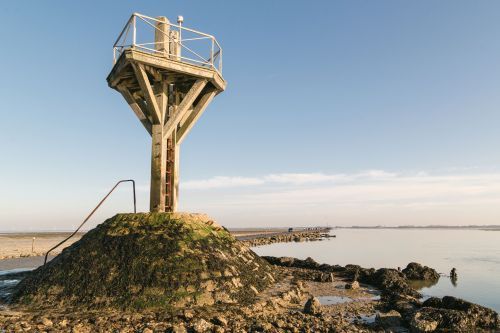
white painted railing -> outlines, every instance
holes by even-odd
[[[138,13],[133,13],[130,17],[113,46],[113,63],[115,63],[123,52],[127,49],[134,49],[153,54],[161,55],[184,62],[190,63],[198,66],[212,68],[222,75],[222,49],[214,36],[182,26],[182,20],[178,20],[178,24],[166,23],[169,27],[169,33],[166,33],[157,27],[165,22],[158,19],[146,16]],[[177,45],[175,54],[170,52],[170,47],[161,47],[155,40],[155,34],[164,34],[164,41],[159,44],[173,43]],[[176,32],[175,39],[170,32]]]

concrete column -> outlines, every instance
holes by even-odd
[[[150,212],[164,212],[165,208],[166,182],[165,178],[166,172],[166,141],[163,136],[163,124],[153,124],[152,129],[152,147],[151,170],[150,199]]]
[[[166,211],[174,212],[177,210],[178,194],[179,172],[179,145],[177,142],[177,129],[175,129],[167,140],[166,169],[166,198],[165,202],[166,206]],[[168,118],[173,117],[177,112],[181,99],[180,93],[176,89],[175,85],[171,84],[169,87],[168,103],[169,101]]]
[[[154,122],[152,126],[152,147],[151,170],[150,199],[150,211],[155,212],[164,212],[166,209],[166,196],[167,188],[166,184],[167,154],[167,141],[163,134],[165,119],[167,115],[168,99],[168,85],[164,79],[163,81],[154,83],[152,88],[156,102],[160,111],[160,116],[159,123]],[[170,45],[168,37],[169,35],[169,20],[165,17],[158,17],[157,19],[162,22],[157,22],[155,32],[155,49],[163,53],[167,56]]]

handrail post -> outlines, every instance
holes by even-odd
[[[180,22],[178,18],[179,31],[179,45],[183,46],[182,45],[182,22],[181,20]],[[179,48],[181,48],[180,46]]]
[[[219,45],[219,51],[220,49],[219,56],[219,71],[222,76],[222,47],[221,49]]]
[[[132,48],[135,48],[136,46],[136,16],[134,13],[133,18],[133,35]]]
[[[136,206],[136,192],[135,181],[133,180],[131,180],[133,188],[133,194],[134,210],[134,214],[137,213]]]
[[[214,67],[214,39],[212,36],[211,41],[211,47],[210,62],[213,69]]]
[[[184,20],[183,16],[179,15],[177,18],[178,28],[179,28],[178,33],[178,41],[177,60],[183,61],[182,60],[182,55],[181,57],[182,49],[184,46],[182,42],[182,32],[183,28],[182,25]]]

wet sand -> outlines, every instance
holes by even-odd
[[[60,232],[50,232],[38,233],[0,233],[0,260],[3,259],[39,256],[44,256],[47,251],[52,247],[70,235],[72,233]],[[60,253],[64,247],[68,246],[80,239],[83,233],[78,233],[69,240],[60,248],[55,250],[54,254]]]

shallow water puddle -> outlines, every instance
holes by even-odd
[[[371,314],[373,315],[361,315],[353,319],[355,320],[352,321],[356,321],[363,324],[371,324],[375,323],[376,318],[376,314]]]
[[[370,301],[377,301],[381,299],[381,296],[379,295],[373,295],[375,296],[367,297],[362,297],[357,300]]]
[[[0,270],[0,279],[1,279],[3,275],[18,273],[21,273],[33,270],[33,268],[15,268],[17,269],[4,270]]]
[[[353,299],[348,297],[340,296],[319,296],[318,299],[322,305],[330,305],[341,304],[351,302],[353,301]]]
[[[333,305],[347,303],[357,301],[375,301],[380,300],[380,295],[375,295],[371,297],[361,297],[354,299],[349,297],[343,296],[339,296],[328,295],[324,296],[319,296],[317,297],[321,304],[324,305]]]

